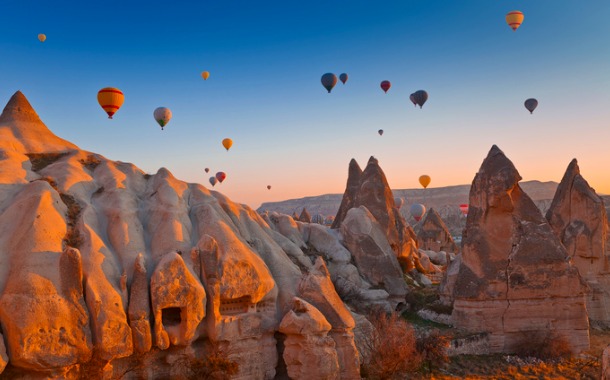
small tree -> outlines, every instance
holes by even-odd
[[[370,379],[404,379],[407,374],[415,372],[421,367],[421,356],[416,349],[416,341],[413,329],[406,321],[396,314],[388,314],[380,312],[370,314],[368,318],[374,328],[362,341],[363,357],[363,362],[361,366],[361,376]]]
[[[418,351],[422,357],[422,370],[431,371],[434,367],[438,367],[450,361],[447,355],[446,350],[450,343],[448,338],[440,333],[439,329],[435,329],[429,332],[424,332],[417,337],[416,346]]]

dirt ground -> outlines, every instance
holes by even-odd
[[[445,367],[433,370],[430,374],[422,375],[420,379],[514,379],[518,380],[543,379],[601,379],[601,357],[603,349],[610,344],[610,331],[591,330],[590,332],[591,348],[577,357],[568,359],[548,361],[541,361],[534,359],[523,359],[501,355],[478,356],[464,355],[453,357]]]

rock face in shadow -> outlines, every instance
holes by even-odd
[[[350,163],[347,185],[342,202],[331,228],[340,228],[350,209],[365,206],[382,228],[392,249],[399,260],[405,272],[414,268],[414,256],[417,251],[417,246],[415,233],[402,216],[395,204],[393,195],[384,173],[380,167],[377,159],[371,156],[363,173],[354,159]]]
[[[609,260],[610,250],[607,215],[603,200],[599,197],[582,176],[576,158],[569,165],[559,185],[555,196],[546,216],[554,232],[566,248],[572,263],[579,271],[581,276],[586,282],[589,287],[587,298],[587,309],[590,321],[594,326],[610,328],[610,267]]]
[[[415,230],[417,238],[418,246],[420,249],[438,252],[442,251],[449,252],[457,252],[457,248],[455,243],[444,222],[438,213],[431,207],[426,213],[422,221],[416,225]]]
[[[589,348],[588,322],[585,304],[585,287],[580,278],[577,268],[570,264],[568,253],[531,199],[523,192],[518,183],[521,177],[511,162],[498,147],[493,146],[474,179],[471,189],[469,201],[470,207],[463,239],[462,259],[454,286],[454,306],[452,318],[455,326],[473,332],[486,332],[490,334],[489,343],[491,352],[514,352],[521,345],[532,343],[532,339],[557,338],[564,339],[575,353]]]

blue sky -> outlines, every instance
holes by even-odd
[[[367,1],[232,1],[228,2],[192,1],[108,1],[101,3],[66,1],[49,2],[5,0],[0,7],[5,20],[0,26],[0,104],[20,88],[50,129],[58,135],[113,160],[130,161],[151,174],[165,166],[183,180],[208,184],[204,167],[227,172],[227,180],[214,188],[235,200],[257,207],[261,202],[344,191],[349,159],[356,158],[363,167],[371,154],[377,157],[393,189],[418,187],[418,175],[431,174],[431,187],[470,183],[491,145],[496,144],[511,158],[525,180],[559,180],[572,157],[578,157],[582,173],[599,192],[610,193],[610,46],[610,2],[565,0],[509,1],[385,1],[380,4]],[[121,88],[126,102],[110,121],[96,101],[97,90],[108,86]],[[325,72],[349,73],[349,81],[327,94],[319,80]],[[169,107],[175,115],[163,132],[153,120],[152,111],[159,106]],[[514,9],[525,13],[524,24],[514,33],[505,23],[504,15]],[[408,94],[424,88],[431,96],[422,109],[412,107]],[[532,116],[524,109],[523,101],[533,96],[541,103]],[[220,143],[225,136],[234,139],[234,147],[227,153]],[[387,78],[393,85],[385,95],[378,84]],[[204,69],[212,73],[206,82],[199,76]],[[48,35],[44,44],[37,41],[38,32]]]

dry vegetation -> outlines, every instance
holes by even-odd
[[[59,193],[62,200],[67,207],[66,218],[67,216],[67,231],[65,237],[63,239],[66,245],[76,248],[80,248],[83,241],[82,237],[78,229],[76,228],[77,220],[81,213],[82,209],[80,205],[76,199],[72,196],[64,193]]]
[[[32,167],[33,171],[37,172],[43,169],[49,165],[55,162],[69,153],[65,152],[63,153],[32,153],[26,154],[30,160]]]
[[[94,171],[97,166],[101,163],[101,161],[97,156],[93,155],[88,155],[85,159],[81,159],[78,161],[90,171]]]

